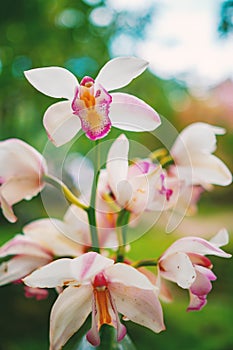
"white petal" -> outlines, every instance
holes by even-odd
[[[25,284],[31,287],[48,288],[52,288],[70,284],[76,282],[74,277],[70,268],[72,259],[67,258],[64,258],[54,261],[47,265],[37,270],[23,280]]]
[[[122,134],[114,141],[108,153],[107,162],[106,169],[107,167],[108,177],[108,181],[111,189],[115,196],[119,195],[118,194],[117,191],[117,187],[118,183],[127,179],[128,167],[128,158],[129,146],[129,142],[125,135]]]
[[[91,302],[92,290],[91,286],[87,285],[83,285],[79,287],[69,287],[64,290],[59,296],[54,305],[51,312],[50,325],[50,350],[60,350],[62,347],[68,340],[83,324],[91,311]]]
[[[2,194],[1,192],[0,194],[0,206],[2,210],[2,212],[5,217],[9,222],[13,223],[17,221],[17,218],[14,213],[12,207],[6,200]]]
[[[105,271],[105,276],[107,276],[110,283],[120,283],[126,285],[124,286],[129,286],[137,288],[141,288],[145,290],[154,290],[155,286],[151,283],[147,277],[136,269],[129,265],[121,263],[117,263],[112,266],[108,267]]]
[[[102,68],[96,78],[96,83],[100,84],[108,91],[117,89],[127,85],[135,78],[143,72],[148,66],[148,62],[142,59],[134,57],[119,57],[111,60],[106,63]]]
[[[190,260],[187,254],[181,252],[177,252],[160,261],[160,272],[162,277],[177,283],[180,287],[185,288],[189,288],[192,284],[194,281],[196,277],[196,273],[191,261]]]
[[[220,230],[215,236],[210,239],[210,243],[213,243],[211,244],[218,246],[216,247],[220,247],[228,244],[229,242],[229,236],[228,231],[224,228]]]
[[[81,254],[83,250],[82,247],[75,242],[66,237],[65,233],[73,228],[59,220],[55,219],[40,219],[30,223],[23,228],[24,235],[31,239],[35,242],[38,242],[41,246],[53,253],[53,255],[58,256],[73,256],[75,257]]]
[[[109,115],[113,126],[123,130],[134,131],[138,132],[147,131],[151,131],[157,128],[161,123],[160,117],[154,109],[140,99],[134,96],[128,94],[122,93],[111,93],[112,98],[112,102],[110,106],[110,113]]]
[[[155,332],[159,332],[165,329],[163,321],[163,315],[161,306],[155,293],[153,290],[131,287],[117,282],[109,284],[109,289],[112,296],[116,304],[116,307],[119,312],[130,320],[136,323],[144,326],[154,331]]]
[[[64,68],[60,67],[46,67],[42,68],[38,68],[26,71],[24,73],[28,81],[39,91],[46,95],[57,98],[63,98],[72,99],[74,96],[76,87],[79,85],[78,81],[74,75],[70,72]]]
[[[81,128],[81,123],[79,117],[75,116],[71,108],[71,105],[69,101],[63,101],[54,104],[49,107],[44,114],[43,123],[46,130],[50,139],[56,146],[60,146],[70,141],[77,133]]]
[[[37,268],[38,268],[46,264],[50,261],[50,259],[42,257],[37,257],[21,255],[16,257],[15,257],[10,260],[6,262],[3,262],[0,266],[0,285],[2,285],[16,281],[24,277],[30,273]]]

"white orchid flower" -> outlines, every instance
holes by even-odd
[[[176,168],[172,167],[169,169],[176,173],[179,179],[184,179],[188,185],[201,185],[207,188],[209,184],[213,184],[225,186],[230,184],[232,181],[232,176],[229,170],[223,162],[217,157],[212,154],[216,149],[216,135],[221,135],[225,133],[225,129],[204,123],[198,122],[199,123],[194,123],[185,128],[180,134],[171,148],[171,154],[175,162]]]
[[[207,240],[197,237],[186,237],[179,239],[175,242],[163,253],[158,262],[159,277],[169,280],[178,284],[182,288],[189,289],[190,297],[190,303],[187,310],[200,310],[206,303],[207,294],[209,293],[212,288],[211,282],[217,278],[211,270],[212,264],[210,260],[204,255],[212,255],[230,259],[231,255],[219,248],[219,247],[228,243],[228,234],[226,230],[222,229],[208,242]]]
[[[125,86],[144,71],[148,65],[147,61],[134,57],[118,57],[107,62],[100,71],[95,80],[90,77],[84,77],[79,84],[78,80],[72,73],[65,69],[60,67],[46,67],[33,69],[25,72],[25,75],[29,82],[38,90],[46,95],[56,98],[64,98],[68,100],[56,103],[49,107],[45,113],[43,122],[49,137],[56,146],[60,146],[71,140],[77,133],[82,128],[88,138],[95,140],[102,138],[107,135],[112,126],[125,130],[134,131],[146,131],[153,130],[160,125],[160,119],[158,115],[151,107],[141,100],[131,95],[123,93],[113,93],[109,94],[108,92]]]
[[[9,139],[0,142],[0,203],[4,216],[11,222],[15,222],[17,219],[12,209],[12,205],[24,199],[29,199],[39,193],[44,186],[42,179],[43,175],[47,172],[47,167],[46,162],[42,155],[29,145],[23,141],[18,139]]]
[[[25,284],[32,287],[48,288],[52,288],[60,286],[68,286],[59,296],[54,305],[51,312],[50,325],[50,350],[59,350],[68,340],[82,325],[92,310],[92,326],[87,335],[88,342],[97,347],[100,343],[99,330],[103,324],[111,325],[117,329],[117,340],[119,341],[123,339],[126,333],[126,327],[120,323],[118,312],[125,316],[129,320],[147,327],[155,332],[159,332],[164,330],[164,326],[161,306],[157,298],[156,289],[144,275],[129,265],[121,263],[114,264],[114,261],[93,252],[89,252],[77,258],[73,259],[64,258],[51,263],[36,271],[24,279]]]

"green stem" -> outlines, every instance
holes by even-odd
[[[57,188],[61,191],[62,191],[65,197],[69,202],[70,203],[75,205],[86,211],[88,210],[88,206],[87,206],[79,201],[79,200],[69,189],[61,180],[51,175],[47,175],[49,174],[43,176],[43,180],[47,183],[48,183],[52,185],[56,188]]]
[[[144,266],[157,266],[157,260],[155,259],[147,259],[143,260],[140,260],[133,263],[130,265],[136,268],[138,268]]]
[[[116,231],[117,233],[119,247],[117,253],[117,262],[123,262],[124,260],[125,252],[125,248],[127,241],[126,237],[127,233],[127,229],[130,216],[130,212],[124,209],[118,215]]]

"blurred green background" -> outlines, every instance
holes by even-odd
[[[10,0],[1,3],[0,22],[0,140],[12,137],[21,138],[42,152],[48,139],[42,124],[42,117],[45,110],[55,100],[36,92],[24,78],[23,71],[28,69],[45,66],[61,66],[70,70],[80,79],[85,75],[95,76],[100,68],[111,56],[111,44],[113,39],[124,34],[130,35],[134,41],[143,40],[152,15],[159,11],[159,5],[146,8],[142,13],[112,10],[106,5],[105,1],[93,0],[49,0],[17,1]],[[233,350],[232,326],[233,322],[232,306],[233,300],[232,261],[213,257],[214,271],[218,277],[208,298],[208,304],[201,312],[187,313],[188,295],[185,291],[173,288],[175,303],[164,305],[165,321],[168,330],[158,335],[128,322],[129,333],[138,350],[162,349],[219,350]],[[169,120],[179,130],[194,121],[204,121],[225,127],[228,131],[226,136],[219,138],[217,155],[231,167],[233,141],[232,104],[221,98],[222,94],[232,88],[232,81],[228,79],[209,91],[207,98],[193,96],[184,82],[177,79],[165,80],[154,75],[148,70],[123,90],[134,94],[143,99]],[[52,291],[48,299],[40,302],[24,298],[22,285],[10,285],[0,288],[1,307],[0,328],[0,350],[48,350],[48,329],[49,311],[56,296]],[[213,192],[203,194],[196,217],[185,219],[175,232],[169,235],[164,233],[162,221],[148,233],[133,243],[130,256],[136,259],[160,255],[167,246],[181,235],[193,234],[208,238],[215,234],[219,228],[226,227],[230,233],[231,241],[226,250],[233,253],[232,193],[233,189],[231,185],[227,188],[216,188]],[[39,197],[29,202],[18,203],[14,208],[20,220],[15,224],[10,224],[1,216],[0,243],[3,243],[19,232],[24,224],[32,220],[46,215]],[[223,37],[232,32],[232,1],[225,1],[219,12],[219,24],[216,28]],[[145,134],[136,135],[129,133],[129,137],[137,140],[152,150],[161,145],[155,138]],[[78,152],[85,154],[91,147],[91,142],[83,136],[78,146]],[[110,133],[109,138],[119,135],[121,131],[115,130]],[[72,349],[72,340],[65,348]],[[111,20],[107,19],[111,12]]]

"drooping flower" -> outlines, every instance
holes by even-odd
[[[170,246],[162,255],[159,259],[158,264],[159,277],[169,280],[178,284],[182,288],[189,289],[190,297],[190,302],[187,311],[194,310],[199,310],[204,307],[207,301],[207,296],[212,288],[211,281],[213,281],[217,278],[211,270],[212,264],[210,260],[204,255],[213,255],[226,258],[230,258],[232,256],[221,249],[219,247],[228,243],[228,232],[224,229],[219,231],[217,235],[213,237],[210,241],[197,237],[186,237],[179,239]]]
[[[216,135],[221,135],[225,133],[225,129],[204,123],[198,122],[199,123],[194,123],[185,128],[180,134],[171,148],[171,154],[175,162],[175,166],[170,166],[170,171],[175,173],[179,179],[184,179],[187,185],[201,185],[205,188],[212,184],[224,186],[229,185],[232,181],[232,176],[229,170],[223,162],[217,157],[212,154],[216,149]]]
[[[130,320],[149,328],[155,332],[159,332],[163,330],[164,326],[161,306],[156,295],[156,289],[144,275],[132,267],[122,263],[116,263],[111,259],[106,258],[94,252],[89,252],[77,258],[73,259],[64,258],[56,261],[36,271],[24,279],[25,284],[32,287],[49,288],[60,286],[68,286],[59,296],[54,305],[51,312],[50,325],[50,350],[59,350],[68,340],[82,325],[92,310],[92,326],[87,335],[88,342],[97,347],[100,343],[99,330],[103,324],[111,325],[117,329],[117,340],[119,341],[123,339],[126,333],[126,328],[120,321],[118,312]]]
[[[4,285],[10,283],[20,280],[36,269],[51,262],[55,257],[68,256],[76,257],[83,253],[83,247],[72,241],[63,235],[58,229],[59,220],[53,219],[40,219],[30,223],[23,228],[23,234],[18,234],[12,239],[5,243],[0,249],[0,258],[12,256],[9,260],[0,264],[0,285]]]
[[[55,145],[60,146],[71,140],[77,133],[82,128],[88,138],[95,140],[102,138],[110,131],[111,126],[130,131],[146,131],[153,130],[160,125],[160,119],[158,115],[151,107],[141,100],[131,95],[123,93],[113,93],[109,94],[108,92],[125,86],[133,79],[139,75],[147,68],[148,64],[146,61],[135,57],[120,57],[111,60],[104,65],[97,76],[95,80],[89,76],[83,78],[79,84],[78,80],[72,73],[65,69],[60,67],[46,67],[33,69],[25,72],[25,75],[29,82],[38,90],[46,95],[57,98],[65,98],[69,101],[64,101],[56,103],[49,107],[45,113],[43,122],[49,137]]]
[[[42,178],[47,171],[47,167],[46,162],[42,155],[32,147],[23,141],[18,139],[9,139],[0,142],[0,203],[4,216],[11,222],[15,222],[17,219],[12,209],[12,205],[24,199],[29,199],[39,193],[42,189],[44,185]]]

